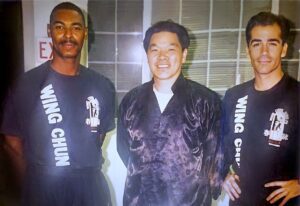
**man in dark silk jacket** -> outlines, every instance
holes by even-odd
[[[223,156],[219,149],[220,103],[218,95],[204,86],[183,77],[182,72],[182,65],[186,60],[189,43],[189,38],[187,30],[179,24],[169,21],[163,21],[155,24],[147,30],[144,41],[144,48],[146,52],[150,69],[153,75],[153,80],[133,89],[124,97],[119,108],[119,112],[117,136],[117,150],[127,169],[127,175],[123,200],[124,206],[130,205],[181,206],[186,205],[211,206],[212,196],[216,199],[220,192],[220,183],[219,166]]]

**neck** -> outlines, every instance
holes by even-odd
[[[53,59],[51,62],[51,67],[57,72],[66,75],[74,76],[78,74],[80,65],[78,57],[77,59],[70,58],[68,59],[57,58],[53,58]]]
[[[278,83],[282,78],[284,74],[281,69],[280,71],[272,75],[255,75],[255,79],[254,86],[256,90],[261,91],[269,90],[270,89]]]
[[[154,86],[157,91],[161,93],[172,93],[172,87],[175,81],[165,80],[158,80],[154,79]]]

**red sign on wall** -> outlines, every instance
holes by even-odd
[[[38,38],[37,41],[37,61],[41,63],[47,61],[47,60],[52,59],[52,43],[51,38]]]

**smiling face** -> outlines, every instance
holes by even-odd
[[[251,63],[254,69],[255,76],[260,76],[260,77],[268,75],[279,75],[282,73],[281,64],[281,59],[286,55],[287,49],[287,44],[282,43],[280,27],[276,24],[265,26],[256,26],[252,29],[251,34],[251,38],[247,50],[247,52],[251,60]]]
[[[187,49],[183,50],[180,43],[176,33],[168,32],[163,31],[163,32],[154,33],[151,38],[150,41],[147,53],[147,56],[150,69],[153,75],[154,81],[170,81],[175,82],[181,72],[181,68],[183,63],[185,63],[187,54]]]
[[[48,35],[52,38],[53,48],[53,58],[70,58],[79,59],[81,50],[85,39],[87,35],[87,30],[85,26],[84,21],[81,15],[77,12],[73,10],[67,9],[60,9],[55,12],[53,19],[48,28]]]
[[[154,33],[150,40],[149,47],[147,53],[148,61],[151,71],[153,75],[154,81],[162,81],[167,80],[175,82],[181,72],[181,67],[186,59],[187,51],[185,48],[182,52],[182,48],[178,39],[177,34],[170,32],[166,32],[162,32]]]

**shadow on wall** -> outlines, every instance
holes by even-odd
[[[295,49],[294,45],[297,34],[297,33],[295,30],[296,27],[294,22],[288,19],[287,19],[290,25],[291,30],[288,41],[288,49],[286,57],[283,59],[291,59],[295,58],[295,52],[297,55],[296,59],[298,56],[297,52],[298,53],[297,49]],[[297,78],[298,74],[298,70],[295,70],[293,66],[287,61],[283,61],[282,63],[282,67],[285,73],[289,74],[289,76],[296,78]],[[290,69],[291,66],[294,69]]]
[[[93,22],[89,14],[87,14],[88,24],[88,53],[90,52],[91,46],[94,43],[95,39],[95,33],[93,25]]]

